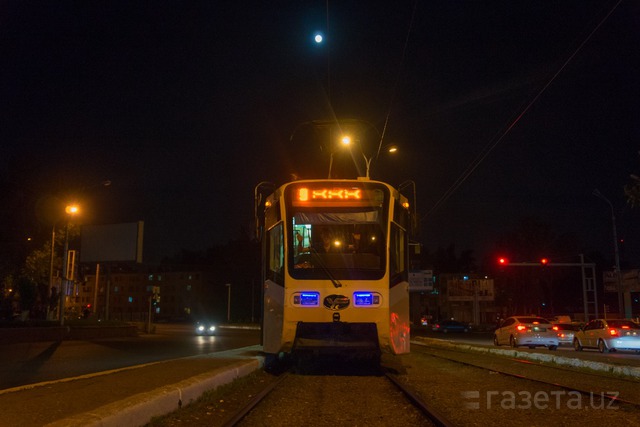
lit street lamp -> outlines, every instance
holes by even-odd
[[[626,308],[623,302],[623,297],[620,266],[616,224],[614,210],[612,203],[597,189],[595,189],[592,194],[608,203],[611,209],[611,213],[613,234],[614,246],[615,266],[615,270],[617,285],[619,315],[627,318],[631,318],[631,308],[629,304]]]
[[[361,153],[364,159],[366,168],[365,177],[368,178],[370,177],[370,168],[372,160],[377,156],[373,156],[367,157],[363,150]],[[382,147],[382,151],[390,153],[395,153],[398,151],[398,147],[395,145],[389,145]],[[346,135],[341,138],[341,143],[345,146],[350,146],[352,141],[351,136]],[[331,171],[331,165],[330,167],[330,173]]]
[[[69,271],[68,273],[68,242],[69,224],[70,220],[68,216],[65,227],[65,238],[62,269],[62,278],[59,295],[60,300],[59,307],[59,314],[60,326],[64,325],[64,312],[66,293],[67,295]],[[79,205],[67,205],[65,208],[65,212],[70,216],[74,216],[80,213]]]

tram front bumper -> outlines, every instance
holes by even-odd
[[[362,323],[330,322],[322,323],[300,322],[297,325],[296,335],[292,350],[292,354],[313,354],[314,356],[337,355],[348,358],[379,357],[380,351],[376,323]]]

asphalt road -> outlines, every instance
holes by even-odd
[[[55,380],[148,363],[216,352],[255,345],[260,343],[260,332],[255,329],[233,329],[219,328],[217,336],[205,337],[196,336],[193,332],[193,326],[189,324],[157,324],[155,334],[144,335],[134,338],[116,338],[87,341],[73,341],[6,344],[0,345],[0,390],[42,382]],[[412,336],[423,336],[478,345],[492,346],[492,334],[475,332],[442,334],[425,330],[413,330]],[[632,352],[621,352],[601,354],[596,351],[586,350],[578,354],[570,347],[560,347],[557,353],[570,357],[587,357],[592,360],[622,364],[632,360],[636,362],[640,360],[640,356]],[[539,349],[535,351],[548,351],[545,349]]]
[[[195,336],[192,324],[157,324],[156,333],[132,338],[116,338],[87,341],[40,342],[32,343],[8,344],[0,345],[0,390],[32,384],[154,362],[233,349],[259,344],[260,338],[258,330],[234,329],[219,329],[217,335],[204,337]]]

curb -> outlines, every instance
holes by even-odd
[[[486,347],[478,347],[471,344],[458,344],[436,339],[426,338],[422,338],[412,342],[418,345],[433,345],[445,348],[454,348],[511,357],[515,357],[566,366],[589,369],[637,379],[640,379],[640,367],[614,365],[612,364],[559,356],[552,354],[526,352],[513,349],[505,349]]]
[[[103,427],[141,426],[150,422],[153,417],[163,416],[190,404],[199,398],[202,394],[250,374],[265,365],[262,355],[249,358],[245,358],[223,369],[194,376],[178,383],[164,386],[151,391],[137,394],[122,400],[99,407],[89,412],[58,420],[45,425],[49,427],[69,427],[74,426]],[[240,357],[238,353],[253,349],[256,347],[248,347],[240,349],[206,355],[187,357],[186,360],[195,358],[210,357]]]

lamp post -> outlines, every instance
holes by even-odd
[[[51,243],[50,258],[50,264],[49,281],[47,294],[49,299],[51,297],[51,293],[53,288],[53,269],[55,249],[55,231],[56,223],[55,220],[52,229]],[[49,320],[50,312],[50,308],[51,304],[48,301],[46,310],[47,320]]]
[[[230,321],[230,308],[231,288],[231,284],[228,283],[225,285],[228,289],[228,294],[227,313],[227,323],[231,322]]]
[[[619,316],[631,317],[630,306],[626,309],[623,301],[622,286],[620,274],[619,247],[618,249],[617,231],[614,210],[612,203],[597,189],[594,189],[593,195],[605,201],[610,206],[611,212],[614,247],[615,266],[615,270],[617,285]]]
[[[357,119],[335,119],[333,120],[317,120],[309,121],[298,124],[290,136],[289,141],[292,142],[295,136],[301,128],[308,126],[312,127],[316,130],[328,130],[328,141],[321,144],[322,152],[329,152],[329,167],[328,178],[331,179],[335,154],[340,151],[340,147],[350,146],[352,138],[346,135],[349,131],[343,132],[345,128],[356,129],[358,134],[363,134],[362,127],[370,128],[375,131],[380,138],[377,150],[374,155],[368,157],[364,150],[360,147],[366,166],[366,177],[369,177],[369,171],[373,159],[378,157],[383,149],[390,153],[395,153],[399,148],[394,145],[383,145],[384,132],[380,133],[376,127],[371,123],[365,120]],[[340,132],[339,138],[335,138],[334,128],[338,128]]]
[[[61,287],[59,294],[60,301],[59,306],[59,314],[60,326],[64,325],[64,313],[65,301],[68,285],[68,279],[69,275],[68,268],[68,248],[69,218],[67,218],[65,229],[65,239],[63,256],[62,275]],[[74,204],[65,206],[65,211],[70,217],[79,214],[79,206]]]
[[[361,151],[365,164],[365,177],[368,178],[370,177],[370,169],[371,163],[375,156],[367,157],[363,150]],[[388,153],[395,153],[398,151],[398,147],[395,145],[388,145],[381,148]],[[346,135],[341,138],[342,145],[349,146],[351,145],[351,137]],[[330,170],[331,173],[331,167]]]

